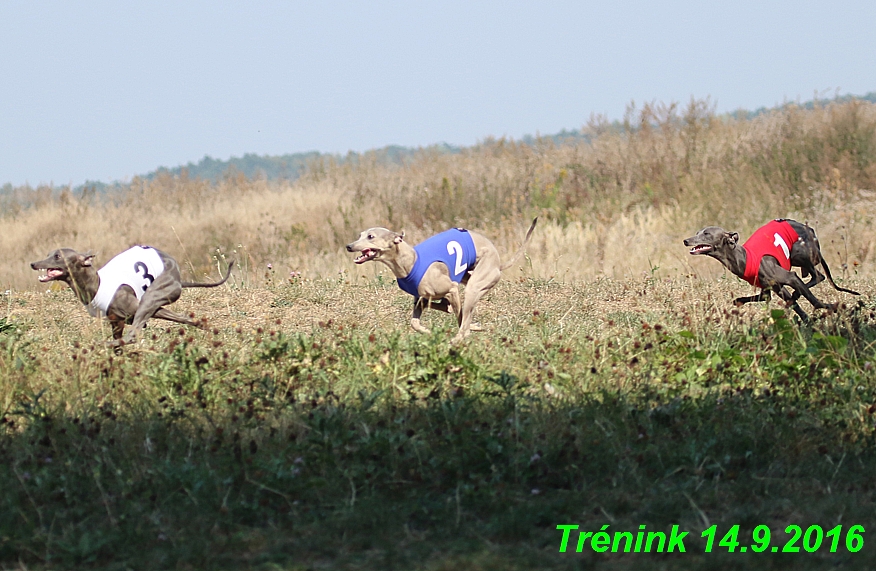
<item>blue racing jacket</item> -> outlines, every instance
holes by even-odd
[[[407,277],[397,279],[399,287],[404,291],[414,296],[419,297],[417,290],[420,282],[425,272],[432,263],[439,262],[443,263],[447,266],[452,281],[459,283],[470,269],[476,262],[476,250],[470,234],[466,229],[450,229],[427,239],[414,247],[417,257],[412,269]]]

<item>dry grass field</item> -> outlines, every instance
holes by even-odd
[[[62,245],[95,252],[104,260],[135,243],[151,244],[173,254],[194,277],[216,270],[216,254],[240,258],[244,270],[259,278],[269,262],[279,277],[295,270],[310,278],[334,277],[338,272],[375,277],[374,266],[354,267],[343,247],[363,229],[377,224],[406,231],[413,242],[454,225],[483,231],[506,253],[515,250],[533,215],[542,216],[530,250],[527,275],[539,279],[580,280],[637,278],[658,268],[666,278],[685,272],[713,276],[722,273],[711,260],[690,260],[680,241],[705,225],[720,225],[746,235],[770,218],[785,217],[806,221],[816,229],[837,276],[870,275],[876,243],[876,106],[858,101],[809,110],[792,108],[744,121],[715,117],[707,102],[692,101],[687,107],[652,105],[630,110],[623,126],[607,126],[595,118],[588,128],[593,142],[563,145],[486,141],[457,155],[424,150],[402,165],[386,164],[367,154],[339,164],[327,159],[316,163],[295,183],[253,181],[230,175],[218,185],[167,176],[151,181],[133,180],[128,191],[103,198],[87,192],[76,197],[67,189],[17,189],[1,199],[4,232],[0,239],[0,285],[20,290],[37,288],[27,263]]]
[[[746,121],[715,117],[706,101],[683,107],[652,105],[630,111],[623,126],[591,121],[592,142],[561,145],[488,141],[454,156],[426,149],[401,166],[366,155],[339,163],[314,163],[299,181],[281,184],[230,176],[216,185],[185,179],[134,180],[126,191],[107,196],[75,195],[65,188],[17,189],[2,196],[0,371],[0,566],[19,569],[628,569],[869,569],[874,559],[876,440],[876,313],[872,215],[876,205],[876,108],[856,101],[808,110],[790,108]],[[533,215],[541,217],[526,257],[479,303],[476,318],[486,329],[452,348],[453,318],[434,311],[423,315],[433,334],[417,335],[408,327],[412,300],[376,265],[354,266],[342,246],[370,225],[405,229],[414,242],[450,225],[481,229],[506,253],[515,250]],[[90,318],[68,289],[39,284],[27,264],[60,245],[96,251],[100,263],[134,243],[152,244],[176,256],[188,277],[214,276],[231,256],[241,262],[227,287],[186,291],[172,309],[209,320],[203,331],[152,320],[138,343],[113,354],[108,324]],[[711,259],[691,259],[680,240],[712,222],[745,233],[779,215],[815,225],[835,278],[864,294],[859,299],[820,284],[815,295],[844,305],[837,314],[818,313],[811,327],[798,324],[777,302],[734,308],[730,300],[752,289]],[[686,553],[558,552],[565,523],[587,530],[687,530]],[[825,532],[842,525],[838,547],[791,539],[793,526]],[[772,530],[772,546],[797,553],[753,553],[758,525]],[[719,540],[736,524],[744,553]],[[863,547],[846,540],[854,525],[864,526]],[[715,524],[718,534],[710,554],[701,533]]]

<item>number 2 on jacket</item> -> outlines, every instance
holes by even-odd
[[[455,255],[455,259],[456,261],[453,275],[458,275],[467,269],[467,264],[462,264],[463,254],[463,249],[459,242],[452,240],[447,243],[447,250],[448,254]]]

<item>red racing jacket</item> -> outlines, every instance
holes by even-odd
[[[758,278],[758,273],[761,261],[764,256],[772,256],[780,263],[781,267],[787,270],[791,269],[790,250],[798,239],[798,235],[789,223],[783,219],[776,219],[759,228],[742,246],[746,253],[746,263],[745,272],[742,278],[757,287],[763,287]]]

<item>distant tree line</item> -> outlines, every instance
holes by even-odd
[[[362,153],[349,152],[345,155],[321,153],[316,151],[271,156],[249,153],[240,158],[234,157],[224,160],[206,156],[196,163],[191,162],[174,168],[160,167],[139,177],[148,180],[164,175],[217,182],[230,175],[240,174],[249,179],[283,180],[292,181],[300,177],[308,165],[318,160],[330,160],[339,163],[355,163],[365,158],[385,164],[401,164],[421,149],[392,145]],[[830,98],[817,98],[803,103],[790,102],[773,108],[762,107],[752,111],[738,110],[725,115],[740,120],[750,119],[762,114],[793,105],[808,109],[829,104],[858,100],[876,103],[876,91],[862,96],[847,95]],[[591,134],[581,129],[565,130],[552,135],[526,135],[519,140],[528,145],[546,142],[560,145],[572,141],[589,141]],[[97,181],[88,181],[72,189],[74,194],[91,193],[102,195],[117,189],[126,188],[127,184],[118,182],[108,183]],[[591,123],[598,123],[602,129],[620,131],[630,127],[617,120],[610,122],[601,116],[593,116]],[[444,143],[427,147],[431,151],[441,153],[460,153],[462,148]],[[10,198],[21,191],[8,184],[0,186],[0,197]],[[633,104],[628,109],[628,114],[635,109]]]

